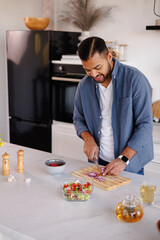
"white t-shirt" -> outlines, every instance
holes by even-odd
[[[99,156],[100,158],[109,162],[113,160],[114,158],[114,151],[113,132],[111,123],[112,105],[113,99],[112,80],[106,89],[102,84],[99,84],[100,98],[101,115],[102,119],[101,133],[100,142],[100,151]]]

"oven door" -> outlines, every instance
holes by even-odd
[[[52,119],[55,120],[63,122],[73,123],[73,118],[74,104],[74,100],[77,87],[80,80],[81,79],[57,77],[52,77]]]

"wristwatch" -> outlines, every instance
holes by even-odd
[[[122,155],[119,155],[118,158],[121,159],[127,166],[129,164],[129,160],[126,156]]]

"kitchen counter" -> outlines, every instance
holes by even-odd
[[[71,177],[72,171],[80,169],[91,165],[92,164],[79,160],[60,157],[68,162],[67,163],[64,173],[53,176],[49,175],[46,171],[44,163],[47,159],[54,158],[53,154],[24,147],[12,144],[6,143],[0,148],[0,157],[6,152],[10,155],[11,174],[15,176],[17,182],[11,183],[7,182],[8,177],[2,175],[0,170],[0,236],[3,233],[7,240],[15,239],[26,240],[36,239],[37,240],[59,240],[70,239],[82,240],[98,239],[102,240],[111,239],[122,239],[153,240],[160,239],[156,226],[156,222],[160,219],[160,205],[158,202],[160,198],[160,182],[155,178],[151,178],[127,172],[121,174],[131,179],[130,183],[108,191],[95,187],[91,198],[85,202],[69,202],[63,199],[62,193],[60,187],[61,181],[67,177]],[[157,186],[156,197],[156,206],[144,206],[144,217],[138,223],[124,223],[117,219],[115,212],[116,205],[124,199],[127,195],[131,193],[137,196],[140,196],[140,186],[145,179],[150,179]],[[16,173],[17,157],[17,150],[24,149],[24,155],[25,173]],[[31,178],[31,182],[25,182],[23,178]],[[1,161],[0,168],[2,167]]]

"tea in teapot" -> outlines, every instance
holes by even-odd
[[[143,216],[143,208],[140,200],[134,196],[132,195],[127,195],[126,199],[122,201],[122,202],[117,205],[115,211],[118,219],[125,222],[136,222],[140,220]]]

